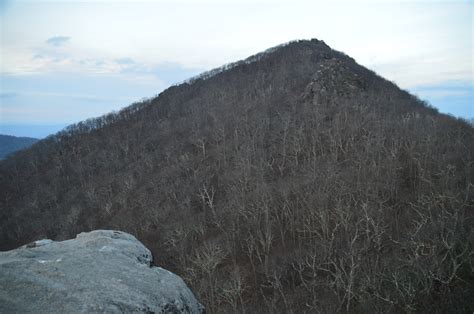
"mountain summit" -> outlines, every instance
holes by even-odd
[[[67,239],[78,233],[95,229],[116,229],[131,233],[153,251],[156,262],[182,276],[210,312],[448,312],[471,312],[474,308],[471,296],[473,285],[471,253],[474,249],[472,232],[474,129],[467,123],[439,113],[428,105],[318,40],[303,40],[289,43],[201,75],[164,91],[158,97],[134,104],[116,113],[78,123],[0,162],[0,249],[10,249],[39,238]]]

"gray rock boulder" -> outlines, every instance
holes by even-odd
[[[0,313],[84,313],[95,312],[118,313],[124,312],[167,313],[203,313],[204,309],[180,277],[160,267],[152,267],[152,253],[133,236],[124,232],[105,230],[79,234],[75,239],[58,242],[45,239],[31,243],[14,250],[0,253]]]

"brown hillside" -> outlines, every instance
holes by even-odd
[[[133,234],[153,251],[156,263],[182,275],[209,312],[357,312],[473,312],[473,195],[474,129],[467,123],[439,113],[411,95],[318,40],[288,43],[168,89],[155,98],[131,106],[117,113],[79,123],[0,162],[0,249],[9,249],[39,238],[66,239],[80,232],[102,228],[119,229]]]

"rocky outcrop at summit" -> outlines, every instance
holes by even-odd
[[[49,313],[54,312],[69,313],[84,312],[108,312],[185,313],[203,313],[204,309],[180,277],[162,268],[152,266],[152,253],[133,236],[123,232],[107,230],[99,230],[80,234],[75,239],[58,242],[45,239],[33,242],[14,250],[0,253],[0,313],[25,312]]]

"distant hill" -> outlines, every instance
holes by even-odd
[[[39,140],[35,138],[23,137],[18,137],[7,135],[0,135],[0,159],[3,159],[8,155],[14,152],[19,150],[24,149],[32,145],[38,141]]]
[[[441,114],[427,104],[319,40],[304,40],[282,45],[243,60],[206,73],[163,91],[158,97],[134,104],[119,112],[75,124],[0,162],[0,249],[9,249],[42,238],[61,240],[93,229],[116,229],[131,233],[152,250],[157,264],[179,274],[189,285],[210,313],[472,313],[474,309],[473,287],[474,215],[474,128],[465,121]]]

